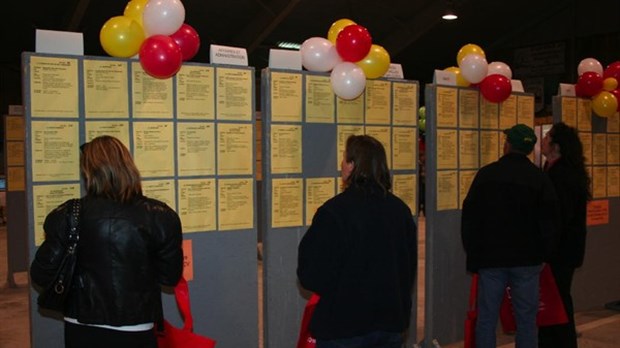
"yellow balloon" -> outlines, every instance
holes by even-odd
[[[606,91],[602,91],[593,97],[592,102],[592,108],[594,112],[598,115],[602,117],[610,117],[614,115],[618,107],[618,101],[615,96],[611,93]]]
[[[618,87],[618,83],[617,79],[612,77],[608,77],[603,80],[603,89],[606,91],[611,91],[617,88]]]
[[[139,51],[141,45],[145,38],[143,28],[136,21],[124,16],[117,16],[109,19],[102,27],[100,33],[100,43],[105,51],[109,56],[127,58],[136,55]]]
[[[384,76],[389,69],[390,65],[390,57],[387,51],[381,46],[373,44],[369,52],[366,57],[356,63],[363,71],[367,79],[373,79],[378,78]]]
[[[473,44],[467,44],[460,48],[460,49],[457,54],[457,64],[458,66],[460,62],[466,55],[471,54],[477,54],[482,56],[482,57],[486,58],[485,54],[481,47],[477,45]]]
[[[329,41],[330,41],[334,44],[336,44],[336,40],[338,36],[338,35],[342,30],[344,28],[347,26],[356,24],[355,22],[349,19],[344,18],[336,21],[330,26],[327,37]]]
[[[143,12],[146,5],[149,0],[132,0],[128,2],[124,11],[124,16],[128,17],[138,22],[143,27]]]
[[[470,86],[470,82],[465,79],[461,73],[461,72],[460,68],[453,66],[445,69],[443,70],[446,71],[452,72],[456,74],[456,85],[459,86],[464,87],[468,87]]]

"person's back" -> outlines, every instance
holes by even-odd
[[[401,348],[403,341],[402,333],[409,325],[412,302],[411,297],[417,262],[416,227],[410,210],[406,204],[391,193],[391,180],[384,149],[380,142],[372,137],[363,135],[348,137],[341,165],[341,174],[345,190],[322,205],[315,214],[311,225],[299,244],[297,273],[301,286],[321,296],[310,322],[310,330],[315,338],[317,348],[374,346],[388,348]]]
[[[300,246],[300,258],[298,274],[302,286],[321,294],[321,304],[315,311],[310,330],[319,338],[335,338],[355,336],[376,330],[400,332],[408,326],[411,307],[411,287],[415,277],[416,254],[411,252],[416,242],[410,210],[400,199],[390,193],[386,195],[380,193],[368,194],[352,186],[322,206],[315,216],[315,228],[308,229],[307,237]],[[319,269],[332,269],[331,273],[314,273]],[[324,262],[325,266],[319,268],[318,262]],[[316,261],[324,255],[324,261]],[[329,259],[329,255],[334,255],[335,259]]]
[[[476,348],[496,348],[496,330],[500,306],[504,297],[506,286],[510,286],[517,327],[516,346],[520,348],[537,348],[537,335],[536,314],[538,310],[538,298],[539,276],[543,262],[551,256],[555,240],[554,213],[557,199],[552,185],[548,177],[533,165],[527,156],[532,151],[537,139],[533,129],[526,125],[519,124],[505,130],[504,155],[498,161],[481,168],[475,177],[464,201],[461,220],[461,236],[467,259],[467,271],[478,273],[478,317],[476,323]]]
[[[467,269],[473,273],[482,267],[501,267],[528,266],[543,263],[548,246],[548,239],[544,237],[546,232],[552,232],[541,228],[541,221],[547,201],[553,199],[552,192],[545,193],[550,197],[546,200],[541,199],[544,191],[549,189],[549,182],[542,172],[523,154],[511,153],[504,156],[498,161],[481,168],[463,205],[464,217],[462,224],[463,237],[466,249],[471,251],[467,259]],[[475,219],[469,220],[470,211],[481,212],[484,216],[474,213]]]
[[[114,325],[130,325],[147,322],[155,322],[161,317],[160,304],[160,285],[174,286],[180,277],[179,260],[182,256],[172,241],[177,238],[171,232],[180,228],[175,212],[161,202],[143,197],[124,203],[98,197],[86,197],[82,199],[82,211],[80,225],[80,239],[77,251],[79,260],[77,272],[80,292],[86,295],[72,297],[65,314],[83,323]]]

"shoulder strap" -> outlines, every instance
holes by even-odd
[[[69,244],[74,247],[77,243],[79,239],[79,223],[80,203],[80,199],[73,199],[71,203],[71,210],[68,217],[69,223]]]

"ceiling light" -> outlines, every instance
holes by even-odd
[[[277,41],[277,47],[281,48],[290,49],[295,49],[299,50],[301,48],[301,44],[292,42],[283,41],[279,41],[278,43]]]
[[[446,20],[456,20],[458,17],[455,10],[454,11],[454,6],[453,1],[447,1],[446,10],[442,16],[443,19]]]

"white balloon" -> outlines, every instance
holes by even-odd
[[[580,77],[583,73],[588,72],[594,72],[602,76],[603,76],[603,67],[601,63],[597,60],[593,58],[585,58],[579,63],[578,68],[578,74]]]
[[[366,81],[366,77],[362,69],[354,63],[350,62],[341,62],[333,68],[330,78],[331,84],[335,94],[340,98],[348,100],[354,99],[361,95],[365,88]]]
[[[185,9],[180,0],[149,0],[146,4],[143,11],[143,27],[146,37],[149,37],[155,35],[170,35],[176,32],[181,27],[185,20]]]
[[[498,61],[495,61],[488,64],[487,75],[498,74],[507,77],[508,79],[512,79],[512,73],[511,69],[506,63]]]
[[[488,64],[486,60],[482,55],[476,54],[468,54],[463,57],[459,63],[459,67],[461,70],[461,75],[469,82],[475,84],[481,82],[487,75],[488,68]]]
[[[320,37],[313,37],[304,41],[300,49],[302,64],[308,71],[323,72],[327,72],[332,70],[336,65],[342,61],[333,43],[327,39]]]

